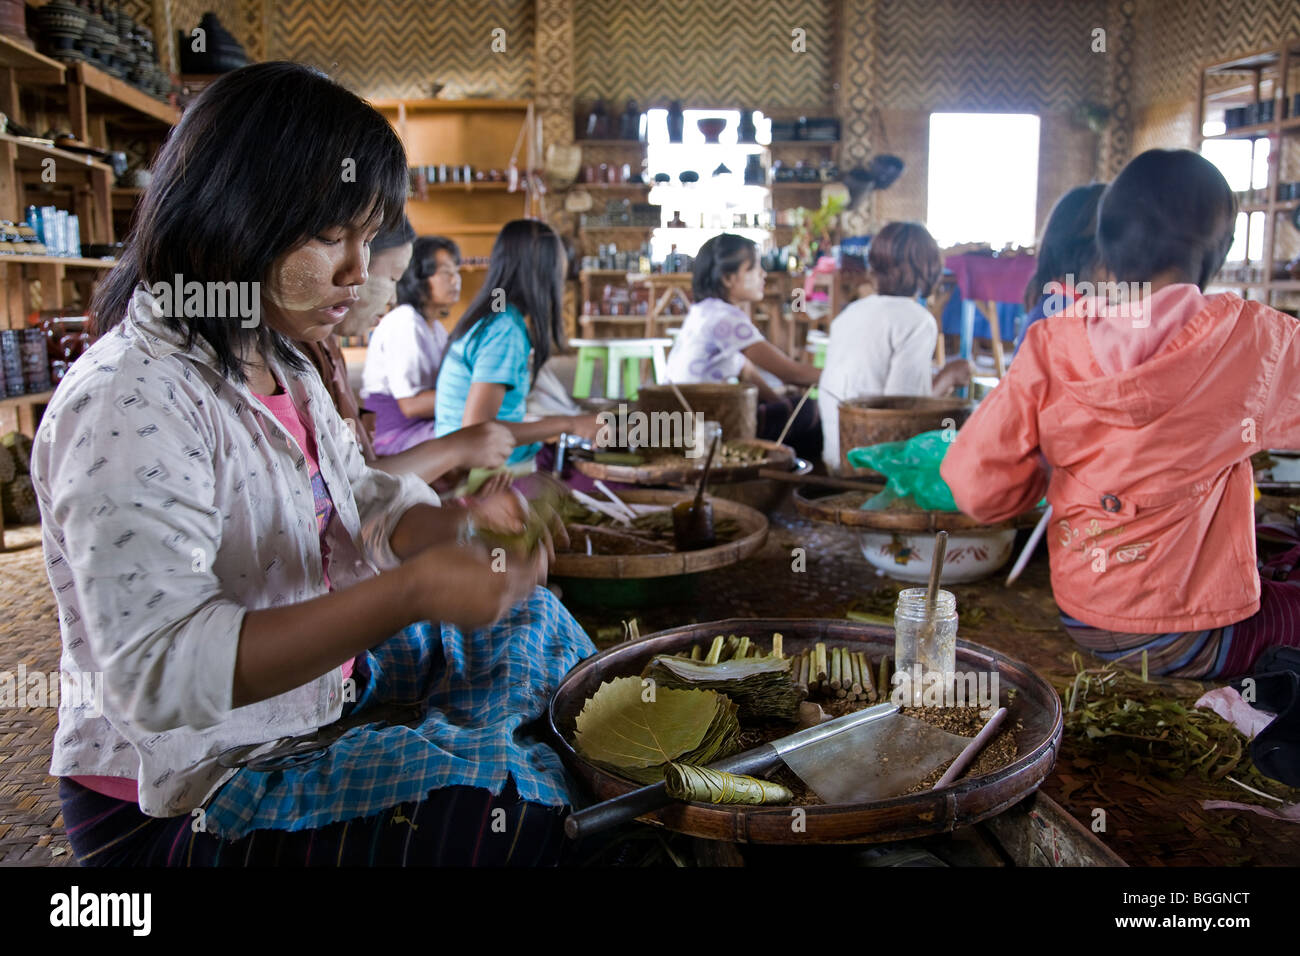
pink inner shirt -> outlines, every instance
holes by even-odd
[[[276,395],[255,395],[293,437],[306,458],[311,479],[319,535],[321,539],[322,571],[326,586],[329,587],[328,568],[329,550],[325,540],[325,532],[334,513],[333,503],[320,472],[311,420],[301,414],[286,391]],[[100,775],[82,775],[70,777],[82,786],[119,800],[138,803],[138,784],[134,779]],[[353,658],[342,665],[344,679],[351,677],[355,662]]]

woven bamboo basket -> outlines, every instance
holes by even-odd
[[[703,413],[705,420],[721,423],[723,440],[755,439],[757,432],[758,389],[753,384],[682,384],[677,386],[693,412]],[[640,388],[637,401],[638,410],[648,413],[659,412],[684,412],[681,403],[669,385],[647,385]]]
[[[904,441],[922,432],[946,428],[960,428],[973,411],[973,407],[966,399],[919,396],[868,396],[844,401],[839,406],[839,429],[841,468],[846,475],[878,476],[877,472],[867,468],[852,468],[847,459],[847,452],[855,448],[896,441]]]

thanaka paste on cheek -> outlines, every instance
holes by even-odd
[[[272,303],[287,311],[308,311],[320,308],[330,303],[324,299],[335,291],[332,282],[333,268],[328,255],[324,250],[307,245],[285,256],[274,268],[265,293]]]
[[[347,316],[336,331],[342,335],[358,335],[370,330],[388,310],[389,305],[395,297],[396,283],[393,279],[371,273],[371,278],[359,289],[359,298],[350,308]]]

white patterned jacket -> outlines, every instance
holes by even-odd
[[[198,807],[236,771],[219,768],[215,756],[230,747],[306,732],[340,717],[343,685],[340,668],[283,695],[232,710],[234,663],[244,611],[301,602],[326,593],[310,477],[303,454],[285,429],[246,387],[221,377],[213,352],[202,339],[192,348],[151,313],[152,297],[142,286],[135,294],[126,320],[92,346],[62,380],[43,418],[32,455],[32,473],[42,514],[45,561],[58,606],[62,638],[62,671],[104,674],[103,715],[87,707],[61,709],[51,768],[56,776],[91,774],[136,779],[144,813],[172,817]],[[326,532],[331,583],[338,590],[398,563],[387,541],[404,510],[417,503],[439,504],[436,494],[414,476],[396,477],[368,468],[313,368],[296,373],[271,358],[268,366],[313,421],[320,469],[337,511]]]

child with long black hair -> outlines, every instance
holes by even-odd
[[[1106,297],[1084,297],[1053,318],[1033,325],[1007,375],[960,431],[941,468],[961,510],[984,522],[997,523],[1029,510],[1045,493],[1054,510],[1048,538],[1054,594],[1067,630],[1080,645],[1105,658],[1135,661],[1144,652],[1151,672],[1198,679],[1246,674],[1267,646],[1300,644],[1300,546],[1257,571],[1250,455],[1267,448],[1300,448],[1300,323],[1260,302],[1202,292],[1226,260],[1238,212],[1234,195],[1220,172],[1206,158],[1187,150],[1150,150],[1133,159],[1102,194],[1096,238],[1102,267],[1111,275]]]
[[[160,151],[121,261],[96,293],[91,312],[102,336],[68,372],[41,423],[31,465],[42,513],[47,568],[59,608],[64,670],[104,674],[103,713],[84,707],[61,710],[52,763],[72,848],[82,864],[187,865],[555,862],[567,791],[559,756],[524,732],[568,668],[595,648],[545,588],[546,549],[495,566],[469,533],[504,506],[477,513],[440,503],[424,481],[368,468],[320,380],[293,344],[324,338],[344,318],[368,276],[369,240],[400,217],[406,190],[406,157],[390,124],[362,100],[311,68],[266,62],[223,75],[193,102]],[[212,306],[214,292],[252,287],[261,313],[234,317]],[[166,290],[176,276],[209,294],[178,307]],[[518,511],[494,528],[518,532],[524,516]]]
[[[1036,270],[1025,288],[1025,306],[1029,310],[1024,326],[1016,337],[1015,348],[1019,350],[1030,325],[1063,310],[1079,296],[1078,288],[1083,282],[1094,283],[1098,280],[1098,253],[1096,243],[1097,210],[1105,187],[1105,183],[1093,183],[1073,188],[1060,197],[1052,209],[1037,245]]]
[[[741,236],[724,233],[705,241],[695,258],[692,284],[693,302],[668,357],[667,376],[674,383],[723,383],[735,379],[756,384],[760,396],[758,437],[775,441],[795,407],[795,402],[769,385],[759,369],[790,385],[809,386],[816,384],[822,372],[810,365],[792,360],[765,339],[741,306],[763,301],[765,276],[755,243]],[[821,427],[815,404],[806,402],[788,432],[787,440],[802,457],[814,460],[821,454]]]
[[[514,465],[528,464],[537,455],[541,441],[565,432],[594,437],[597,427],[596,415],[552,416],[525,422],[526,401],[534,378],[550,356],[552,348],[563,343],[563,283],[568,264],[560,238],[551,227],[537,220],[521,219],[506,223],[495,240],[484,285],[454,328],[437,383],[437,436],[492,419],[507,423],[518,445],[507,463]]]

